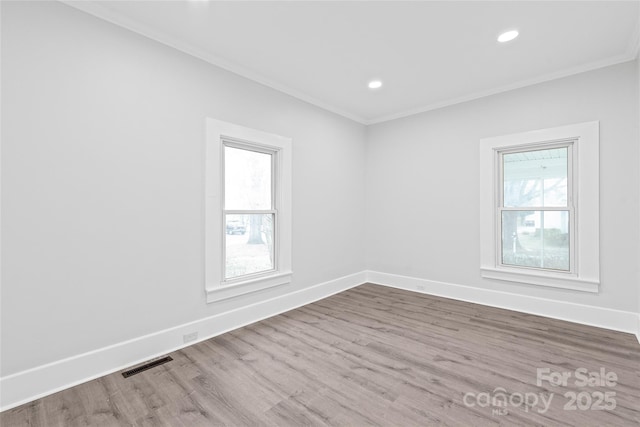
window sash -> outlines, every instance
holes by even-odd
[[[266,276],[270,276],[279,271],[278,266],[278,252],[276,247],[276,243],[279,239],[276,238],[278,231],[278,217],[276,211],[267,211],[255,212],[251,211],[252,213],[261,214],[273,214],[272,247],[272,255],[273,259],[272,262],[273,268],[259,271],[254,273],[249,273],[227,278],[227,255],[226,251],[228,234],[226,232],[226,221],[223,219],[223,227],[222,234],[223,238],[222,255],[222,284],[229,285],[236,283],[254,279]],[[237,214],[237,212],[231,211],[226,213],[228,215],[232,215]],[[241,211],[246,213],[248,211]]]
[[[278,191],[278,187],[279,183],[277,181],[279,163],[278,159],[279,149],[273,147],[269,147],[264,145],[227,137],[222,137],[221,144],[220,143],[222,166],[221,164],[222,180],[222,186],[221,193],[222,197],[221,202],[223,213],[226,211],[226,189],[225,174],[226,168],[225,147],[235,148],[270,155],[271,157],[271,208],[276,209],[277,204],[276,195]]]
[[[575,210],[571,208],[557,208],[498,208],[497,212],[496,225],[497,234],[496,239],[496,255],[497,265],[501,267],[508,268],[543,271],[570,275],[575,274],[576,268],[575,259],[576,261],[576,253],[577,248],[575,244]],[[503,255],[505,248],[503,238],[503,212],[512,212],[517,211],[534,211],[541,212],[542,218],[545,212],[568,212],[569,257],[569,270],[540,267],[528,266],[504,263]]]
[[[500,149],[495,151],[497,159],[496,160],[498,172],[496,185],[497,203],[499,208],[508,209],[511,207],[504,207],[504,163],[503,158],[505,154],[523,153],[558,148],[567,148],[567,207],[573,206],[575,197],[573,160],[574,154],[575,138],[568,140],[564,140],[548,142],[533,145],[529,144],[522,146],[511,147],[507,149]],[[544,207],[535,207],[536,210],[543,209],[549,209],[553,207]],[[517,210],[521,210],[524,207],[516,207]],[[565,210],[566,207],[559,207]]]
[[[504,149],[495,150],[497,171],[496,178],[496,197],[497,205],[495,211],[495,236],[496,242],[495,247],[496,251],[495,258],[497,266],[508,269],[525,270],[532,270],[571,275],[575,275],[577,270],[576,265],[577,256],[576,233],[576,213],[575,209],[576,191],[573,162],[575,145],[576,140],[572,138],[536,144],[528,144],[520,146],[515,146]],[[542,216],[547,211],[567,211],[569,216],[569,224],[568,228],[569,238],[569,270],[563,270],[540,267],[524,266],[503,263],[503,225],[502,221],[503,213],[509,211],[540,211]],[[522,153],[567,147],[567,206],[555,207],[531,206],[504,207],[504,161],[503,157],[505,154]]]

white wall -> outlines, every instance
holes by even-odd
[[[638,64],[631,62],[366,128],[56,2],[2,3],[2,228],[1,377],[211,316],[367,269],[376,271],[629,311],[640,311],[639,273],[640,197],[638,110]],[[479,274],[478,173],[479,138],[591,120],[601,120],[601,215],[602,293],[595,295],[482,280]],[[203,192],[204,118],[209,116],[293,138],[293,286],[218,304],[206,304],[203,279]],[[40,369],[13,380],[26,387],[14,396],[34,396],[31,386],[42,378]],[[66,384],[68,362],[39,391],[47,392]],[[94,374],[92,356],[87,358],[85,378]],[[147,341],[141,340],[138,347],[143,354]]]
[[[369,127],[367,146],[367,265],[370,270],[412,277],[633,312],[638,310],[639,209],[638,126],[638,82],[636,66],[634,61],[500,94],[422,114]],[[600,119],[601,133],[601,195],[601,293],[591,294],[481,279],[479,268],[479,140],[483,137],[495,136]]]
[[[638,90],[638,96],[637,100],[638,104],[638,127],[640,130],[640,56],[638,56],[636,60],[636,67]],[[638,288],[638,304],[637,308],[638,316],[638,323],[636,337],[640,343],[640,272],[638,274],[637,286]],[[640,256],[637,264],[639,272],[640,270]],[[640,134],[637,141],[640,146]],[[640,242],[640,226],[639,231],[638,239]],[[637,189],[640,191],[640,181]],[[640,221],[640,212],[637,219]],[[640,165],[640,157],[638,160],[638,165]],[[639,198],[640,200],[640,193]]]
[[[364,270],[364,195],[365,127],[217,68],[189,56],[57,2],[2,3],[2,221],[2,376],[99,348],[357,272]],[[221,304],[205,304],[203,268],[204,118],[208,116],[293,138],[293,285]]]

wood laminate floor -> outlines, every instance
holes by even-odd
[[[1,413],[1,427],[18,426],[260,426],[322,426],[533,425],[556,426],[640,426],[640,345],[632,335],[520,313],[368,284],[172,353],[173,361],[126,379],[118,372]],[[616,385],[579,386],[574,370],[582,368],[592,372],[603,370],[617,374]],[[566,386],[536,385],[537,368],[549,368],[548,374],[570,372]],[[551,403],[545,412],[542,398]],[[571,403],[573,392],[577,402]]]

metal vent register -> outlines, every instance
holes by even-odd
[[[126,378],[135,375],[139,373],[153,368],[173,360],[170,356],[166,356],[161,358],[150,361],[144,364],[123,372],[122,375]]]

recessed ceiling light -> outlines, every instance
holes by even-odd
[[[510,41],[518,37],[519,33],[517,30],[511,30],[503,33],[499,36],[497,40],[502,43]]]
[[[378,80],[373,80],[368,83],[368,87],[371,89],[377,89],[381,87],[382,87],[382,81]]]

